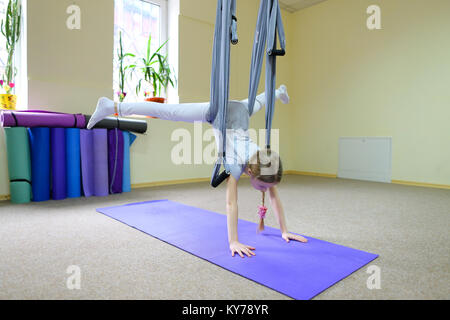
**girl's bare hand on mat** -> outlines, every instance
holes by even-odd
[[[236,252],[238,254],[243,258],[244,258],[244,254],[248,256],[249,257],[251,257],[252,254],[254,257],[255,253],[250,250],[255,250],[255,248],[247,245],[245,245],[236,241],[230,243],[230,249],[233,257],[234,257]]]
[[[305,238],[299,235],[297,235],[286,232],[282,234],[282,238],[287,242],[290,242],[290,240],[293,240],[305,243],[309,241]]]

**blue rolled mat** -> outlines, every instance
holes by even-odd
[[[81,197],[81,167],[80,144],[80,128],[66,128],[66,157],[67,189],[67,196],[70,198],[74,198]]]
[[[124,148],[123,165],[123,175],[122,188],[122,192],[129,192],[131,191],[130,170],[130,135],[128,131],[123,131]]]
[[[57,200],[61,200],[67,198],[66,168],[66,147],[65,128],[51,128],[51,163],[52,199]]]
[[[124,143],[124,150],[123,171],[123,182],[122,186],[123,192],[131,192],[131,188],[130,167],[130,148],[136,138],[136,135],[127,131],[123,131]]]
[[[130,132],[130,146],[133,145],[134,142],[137,138],[138,137],[134,134]]]
[[[31,150],[32,192],[32,197],[34,202],[46,201],[50,199],[50,129],[45,127],[35,127],[29,129],[30,144]]]

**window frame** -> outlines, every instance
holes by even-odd
[[[17,110],[24,110],[28,109],[28,85],[27,62],[27,0],[21,0],[20,2],[22,7],[21,30],[20,38],[16,45],[14,57],[14,64],[17,70],[17,73],[14,79],[15,87],[12,93],[17,96],[17,100],[16,107]],[[7,6],[8,0],[3,0]],[[4,74],[0,74],[0,78],[2,78]],[[0,20],[4,18],[5,17],[1,17]]]
[[[17,87],[15,93],[17,96],[17,104],[16,109],[21,110],[25,110],[29,108],[28,94],[28,74],[27,63],[28,59],[27,40],[27,0],[21,0],[22,9],[21,30],[21,35],[17,45],[16,52],[15,61],[17,69],[17,74],[15,79]]]
[[[168,0],[137,0],[139,1],[147,3],[154,5],[159,6],[160,10],[160,27],[159,25],[160,33],[160,45],[168,40],[169,24]],[[168,44],[162,48],[160,52],[165,55],[168,54]],[[114,93],[114,97],[116,100],[116,96],[115,92],[117,91],[115,86],[116,84],[113,79]],[[168,89],[166,93],[166,98],[168,99],[170,94]],[[117,58],[114,54],[114,65],[117,61]],[[114,72],[116,71],[114,68]]]
[[[161,20],[162,22],[160,26],[160,34],[161,44],[168,40],[168,1],[166,0],[139,0],[141,1],[156,5],[158,5],[161,9]],[[164,54],[167,53],[167,46],[163,46],[165,47],[161,50]]]

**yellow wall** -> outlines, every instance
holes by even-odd
[[[179,33],[179,64],[178,91],[181,103],[209,101],[211,68],[211,55],[217,2],[208,0],[180,0]],[[210,177],[212,166],[205,164],[173,165],[171,161],[171,149],[177,143],[170,141],[171,133],[178,128],[184,128],[189,130],[194,137],[193,124],[174,123],[160,120],[150,120],[149,125],[149,138],[141,139],[133,146],[132,159],[132,183],[144,183],[158,181],[197,178],[205,178]],[[248,96],[249,69],[253,39],[256,22],[256,13],[259,4],[257,0],[237,1],[239,46],[232,46],[231,57],[230,99],[244,99]],[[288,136],[289,124],[289,109],[285,108],[278,113],[274,120],[274,128],[280,128],[280,139]],[[279,74],[279,84],[288,79],[288,58],[280,59]],[[262,112],[253,118],[251,124],[253,128],[264,128],[264,114]],[[285,166],[289,169],[289,147],[280,147],[281,154],[285,159]],[[202,130],[206,130],[210,126],[205,124]],[[204,142],[203,147],[210,143]],[[264,90],[263,84],[259,89]],[[151,168],[147,165],[152,164]]]
[[[294,14],[290,31],[294,36],[292,43],[295,58],[291,60],[295,90],[291,90],[295,111],[295,126],[294,161],[296,170],[329,173],[337,173],[338,159],[338,138],[344,136],[393,136],[393,156],[392,179],[424,182],[450,185],[450,18],[450,0],[330,0]],[[373,4],[379,4],[382,12],[382,30],[369,31],[366,26],[366,8]]]
[[[29,98],[29,107],[72,113],[91,113],[99,96],[112,96],[113,23],[113,0],[77,0],[76,2],[81,8],[81,30],[68,30],[66,26],[66,8],[75,2],[71,0],[27,0],[27,30]],[[4,136],[4,131],[0,129],[0,195],[9,194],[9,188]]]
[[[448,37],[450,28],[450,0],[329,0],[323,3],[295,13],[282,12],[287,34],[287,55],[278,61],[278,84],[287,84],[292,100],[289,105],[278,104],[273,128],[280,128],[281,152],[285,169],[333,174],[337,172],[338,138],[342,136],[393,136],[393,179],[450,185],[450,138],[448,126],[450,119],[450,42]],[[82,10],[82,30],[70,31],[65,26],[65,10],[72,0],[28,0],[28,49],[29,97],[30,106],[66,112],[91,113],[99,96],[112,97],[113,21],[113,0],[76,0]],[[206,0],[180,0],[179,35],[179,102],[208,101],[212,43],[216,1]],[[169,154],[175,143],[170,140],[171,133],[177,128],[187,128],[193,135],[193,125],[149,119],[149,129],[147,135],[139,137],[132,149],[131,171],[133,184],[138,184],[169,180],[210,177],[211,165],[173,165]],[[237,0],[239,45],[232,48],[231,99],[243,99],[247,96],[251,50],[259,0]],[[366,8],[374,2],[381,5],[383,30],[369,31],[366,27]],[[9,194],[9,189],[3,131],[0,129],[0,195]],[[252,128],[264,127],[264,113],[260,112],[251,121]],[[261,80],[260,91],[265,89]]]
[[[70,0],[28,0],[28,47],[29,105],[33,107],[73,113],[92,113],[98,98],[103,95],[112,98],[113,23],[114,9],[113,0],[77,0],[76,3],[81,7],[82,17],[81,30],[71,31],[66,28],[66,8],[74,2]],[[179,32],[179,90],[180,102],[208,101],[211,64],[211,55],[216,7],[216,2],[209,0],[180,0]],[[193,125],[157,120],[148,120],[149,128],[147,134],[139,137],[133,146],[131,157],[131,174],[132,184],[140,184],[160,181],[210,177],[212,165],[173,165],[171,159],[171,149],[176,143],[171,141],[171,133],[178,128],[186,128],[193,134]],[[230,97],[234,99],[243,99],[247,96],[249,76],[249,64],[259,1],[255,0],[238,1],[239,33],[240,46],[232,48],[231,90]],[[3,131],[0,129],[0,195],[9,194],[9,189]],[[289,125],[289,109],[285,108],[275,116],[274,128],[282,128],[280,134],[287,136]],[[280,81],[288,80],[288,58],[280,59],[279,69]],[[264,116],[262,111],[252,122],[253,127],[263,127]],[[282,154],[285,159],[285,167],[289,168],[288,148],[281,148]]]

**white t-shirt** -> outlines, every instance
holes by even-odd
[[[251,140],[248,132],[249,122],[249,115],[246,103],[232,100],[233,101],[229,101],[227,117],[226,150],[225,169],[227,173],[231,174],[238,181],[250,159],[260,148]],[[215,129],[215,134],[217,146],[219,149],[220,136],[220,132]]]

